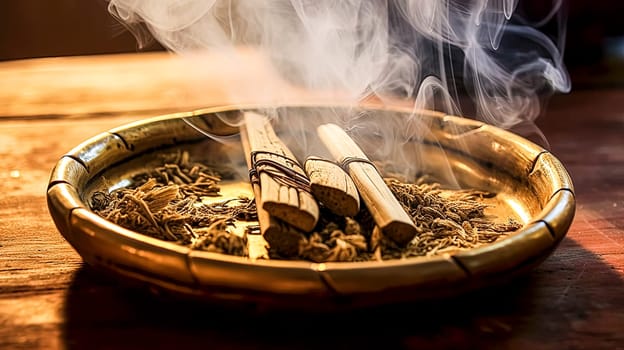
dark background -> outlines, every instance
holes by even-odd
[[[0,61],[28,58],[111,53],[159,51],[164,50],[159,44],[154,42],[146,47],[139,48],[135,39],[122,25],[108,14],[106,0],[0,0]],[[573,87],[624,85],[624,22],[624,0],[600,0],[596,1],[576,0],[568,0],[563,4],[567,9],[567,35],[565,57],[566,65],[572,77]],[[553,4],[548,0],[520,0],[517,11],[530,18],[540,18]]]

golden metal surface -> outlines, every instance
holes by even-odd
[[[50,185],[60,182],[64,182],[68,183],[77,189],[80,188],[84,188],[89,177],[88,172],[84,164],[69,156],[63,156],[57,163],[51,174],[49,182]]]
[[[523,268],[523,265],[546,256],[554,245],[554,240],[544,223],[538,222],[527,225],[514,234],[493,243],[477,248],[456,253],[454,257],[470,274],[472,278],[478,278],[489,275],[494,276],[501,275],[513,272],[517,268]]]
[[[69,152],[65,156],[73,159],[77,161],[85,167],[89,175],[97,173],[111,166],[117,160],[132,156],[132,152],[126,147],[122,139],[113,134],[107,133],[102,133],[89,139],[77,146]],[[91,177],[87,176],[87,178],[80,177],[78,178],[67,177],[67,182],[72,183],[88,181]]]
[[[89,210],[88,201],[95,190],[111,190],[131,184],[132,175],[158,165],[162,154],[186,150],[199,159],[233,165],[233,169],[243,169],[231,183],[230,189],[243,188],[247,191],[245,162],[237,138],[237,128],[230,125],[239,108],[223,107],[169,115],[121,126],[87,140],[63,156],[52,171],[47,195],[49,210],[59,231],[87,263],[152,288],[207,300],[231,300],[303,308],[360,307],[399,301],[447,296],[490,285],[532,268],[548,256],[565,235],[574,217],[575,205],[572,182],[563,165],[549,152],[517,135],[476,121],[429,111],[418,112],[418,119],[431,130],[423,138],[411,140],[404,147],[407,162],[419,162],[421,170],[435,174],[448,183],[496,192],[494,213],[518,219],[524,226],[506,238],[480,248],[432,257],[421,257],[380,262],[326,263],[319,264],[301,261],[254,259],[197,251],[130,231],[105,220]],[[326,114],[344,112],[344,107],[328,106],[285,106],[277,109],[277,113],[288,113],[302,119],[288,119],[295,125],[303,120],[314,120],[319,124],[327,120]],[[386,107],[366,107],[361,110],[360,120],[365,122],[379,117],[401,124],[413,111]],[[410,158],[415,148],[427,156]],[[372,141],[370,147],[373,152],[383,140]],[[287,137],[306,138],[305,131]],[[208,139],[197,128],[216,136]],[[192,121],[193,127],[185,119]]]
[[[541,211],[535,218],[535,220],[543,221],[548,227],[556,241],[560,241],[565,235],[573,220],[573,216],[568,213],[575,213],[575,199],[571,190],[567,189],[561,189],[555,193]]]

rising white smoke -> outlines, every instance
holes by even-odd
[[[109,11],[132,29],[139,23],[161,44],[174,52],[183,53],[198,50],[227,49],[240,45],[253,45],[264,51],[287,78],[311,89],[335,89],[347,92],[356,99],[371,95],[382,96],[396,96],[413,99],[417,107],[434,109],[461,115],[459,95],[469,95],[477,119],[506,129],[529,124],[540,114],[540,98],[553,92],[570,90],[570,82],[562,60],[565,35],[565,14],[561,8],[561,1],[553,1],[552,10],[541,22],[558,24],[558,30],[547,35],[516,13],[517,0],[174,0],[110,0]]]
[[[146,40],[140,29],[145,27],[155,39],[171,51],[183,53],[205,50],[234,53],[234,48],[243,45],[255,47],[264,52],[287,79],[306,88],[342,92],[353,97],[354,101],[373,95],[379,98],[396,97],[413,101],[415,108],[432,109],[456,115],[465,114],[499,127],[536,135],[539,143],[548,144],[533,122],[540,114],[541,101],[554,92],[570,91],[570,83],[563,61],[563,44],[565,40],[565,13],[561,0],[555,0],[548,15],[539,21],[531,22],[516,13],[518,0],[218,0],[109,0],[109,11],[132,30],[140,41]],[[426,126],[419,125],[418,120],[411,120],[408,125],[397,128],[404,134],[426,132]],[[548,35],[540,30],[543,24],[549,24],[551,29]],[[463,113],[466,104],[464,96],[468,96],[468,108],[475,113]],[[388,136],[397,139],[396,128]],[[387,154],[395,154],[397,149],[387,149]],[[414,135],[400,135],[403,139]]]

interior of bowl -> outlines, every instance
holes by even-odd
[[[551,153],[515,134],[472,120],[430,111],[417,111],[387,107],[329,106],[286,106],[263,108],[224,107],[163,116],[119,127],[85,141],[60,159],[52,174],[48,191],[48,205],[59,231],[89,264],[152,287],[205,299],[233,299],[284,305],[324,305],[334,308],[338,299],[341,305],[359,306],[450,295],[500,282],[532,268],[548,256],[565,235],[574,215],[575,204],[572,183],[565,169]],[[492,216],[519,221],[522,227],[502,239],[480,247],[436,255],[381,261],[349,262],[317,262],[266,258],[262,237],[253,237],[248,256],[241,257],[198,250],[150,237],[117,225],[98,216],[90,207],[94,193],[132,187],[135,175],[160,166],[165,158],[187,153],[192,160],[208,164],[220,164],[225,170],[221,194],[224,199],[253,195],[237,125],[241,112],[252,110],[269,116],[274,123],[276,132],[300,159],[312,154],[325,155],[317,140],[316,125],[339,121],[372,160],[390,164],[390,170],[410,179],[426,173],[446,187],[478,189],[496,194],[486,199]]]

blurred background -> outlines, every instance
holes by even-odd
[[[43,57],[160,51],[165,50],[155,41],[145,47],[139,47],[134,37],[108,13],[106,0],[0,0],[0,61]],[[597,1],[577,0],[568,0],[565,4],[568,13],[565,61],[571,75],[574,89],[588,87],[624,85],[624,25],[621,18],[624,11],[624,0],[601,0]],[[553,2],[546,0],[520,0],[517,11],[530,18],[541,18],[551,7]]]

